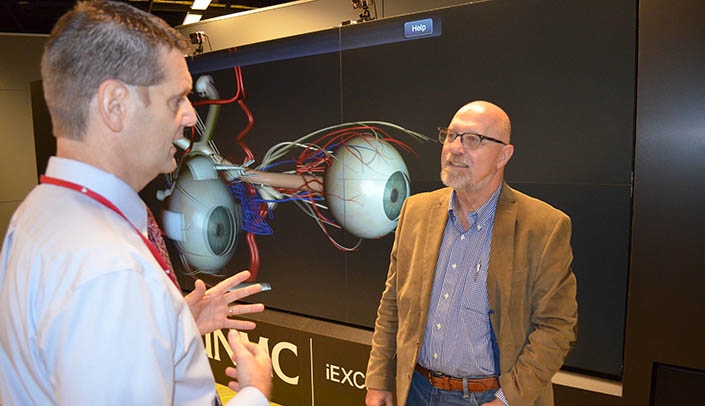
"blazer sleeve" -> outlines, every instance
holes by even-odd
[[[528,301],[524,307],[529,316],[528,331],[523,332],[527,338],[523,346],[519,345],[519,352],[509,373],[503,373],[500,377],[500,383],[508,402],[511,406],[530,405],[544,392],[554,374],[559,370],[576,339],[577,323],[576,279],[571,269],[573,256],[570,244],[571,234],[571,223],[569,217],[562,213],[548,216],[552,221],[546,221],[545,233],[537,233],[529,234],[525,256],[528,266],[525,284],[512,282],[512,295],[519,296],[518,287],[525,292],[523,300]],[[513,355],[503,354],[501,348],[500,357]],[[506,317],[519,317],[507,313]],[[512,301],[522,299],[513,296]]]
[[[396,336],[398,328],[397,295],[397,258],[403,225],[403,219],[405,215],[407,206],[406,201],[403,207],[395,234],[395,238],[390,256],[390,263],[384,290],[379,304],[371,346],[371,351],[366,373],[366,386],[370,389],[383,390],[393,392],[395,387],[396,363]]]

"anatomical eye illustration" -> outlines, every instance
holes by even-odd
[[[254,125],[254,117],[247,106],[241,68],[234,67],[237,90],[232,98],[221,100],[212,75],[202,75],[196,80],[195,91],[203,100],[193,102],[194,106],[208,105],[206,121],[200,121],[188,135],[174,143],[183,151],[175,171],[167,176],[167,189],[157,192],[157,198],[163,202],[161,222],[167,237],[172,240],[187,273],[205,273],[223,277],[222,268],[232,260],[238,243],[246,241],[250,254],[250,269],[254,281],[260,268],[261,259],[256,236],[274,234],[268,220],[278,205],[294,204],[309,218],[315,222],[333,246],[346,253],[360,249],[363,240],[380,238],[394,231],[405,199],[411,194],[410,175],[400,151],[413,154],[413,149],[389,133],[401,134],[419,142],[430,141],[425,136],[392,123],[381,121],[348,122],[325,127],[298,138],[272,145],[258,163],[247,142],[247,137]],[[242,162],[236,163],[222,155],[212,137],[222,105],[236,103],[247,118],[247,123],[235,139],[244,157]],[[341,229],[355,237],[357,241],[347,246],[332,236],[331,229]]]
[[[347,231],[361,238],[377,238],[387,234],[395,229],[403,201],[410,195],[410,183],[408,170],[400,154],[386,141],[372,137],[357,137],[338,147],[333,153],[335,157],[325,174],[325,194],[329,209],[338,223]]]
[[[194,156],[184,162],[169,199],[167,208],[163,212],[163,228],[167,236],[174,241],[183,260],[196,269],[209,273],[216,272],[230,261],[234,252],[234,247],[243,222],[241,208],[235,202],[229,189],[221,180],[209,159],[202,156]]]

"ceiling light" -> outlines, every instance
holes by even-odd
[[[193,4],[191,7],[192,10],[206,10],[209,5],[211,2],[211,0],[194,0]]]
[[[202,14],[198,13],[188,12],[183,22],[183,25],[194,23],[200,21],[202,17]]]

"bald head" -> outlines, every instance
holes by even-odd
[[[510,143],[511,133],[511,124],[508,114],[498,106],[492,103],[485,101],[473,101],[460,108],[455,114],[451,121],[451,129],[458,132],[463,132],[458,130],[463,128],[474,127],[474,132],[501,140],[508,144]]]
[[[454,189],[458,198],[459,208],[465,211],[473,211],[482,205],[497,189],[503,181],[504,168],[513,155],[514,147],[510,143],[511,126],[509,117],[499,106],[486,101],[473,101],[460,108],[453,117],[448,128],[455,136],[446,138],[443,144],[441,156],[441,179],[444,184]],[[477,143],[469,146],[459,135],[470,137],[474,136]]]

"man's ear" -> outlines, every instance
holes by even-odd
[[[503,147],[498,164],[498,168],[504,167],[506,165],[513,155],[514,150],[514,146],[511,144],[510,144],[503,146]]]
[[[123,130],[127,116],[127,104],[129,101],[129,89],[120,81],[113,79],[107,79],[99,85],[97,95],[97,108],[103,123],[114,132],[119,132]]]

